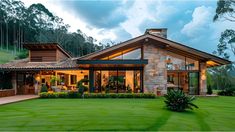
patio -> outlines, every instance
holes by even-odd
[[[13,96],[5,97],[0,98],[0,105],[2,105],[12,103],[26,100],[38,98],[40,96],[36,95],[17,95]]]

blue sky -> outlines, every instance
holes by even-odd
[[[112,1],[106,0],[92,0],[88,1],[82,0],[53,0],[23,0],[27,6],[33,3],[42,3],[55,14],[63,18],[65,22],[71,25],[70,32],[75,31],[79,29],[88,35],[94,37],[99,42],[105,43],[110,41],[118,43],[143,34],[147,28],[168,28],[168,38],[175,41],[180,42],[186,45],[211,53],[215,50],[221,32],[228,28],[233,29],[235,28],[235,24],[227,21],[219,21],[215,23],[212,20],[215,13],[216,3],[218,1],[212,0],[130,0],[132,1],[124,0],[116,0]]]

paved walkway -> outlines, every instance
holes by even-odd
[[[17,102],[21,101],[26,100],[37,98],[40,96],[37,95],[14,95],[16,96],[2,97],[0,99],[0,105],[9,104],[10,103]]]

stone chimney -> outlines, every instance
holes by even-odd
[[[145,34],[150,34],[165,38],[167,38],[167,28],[154,28],[152,29],[146,29]]]

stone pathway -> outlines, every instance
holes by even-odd
[[[26,100],[37,98],[40,96],[36,95],[14,95],[16,96],[2,97],[0,99],[0,105],[2,105],[12,103],[21,101]]]

